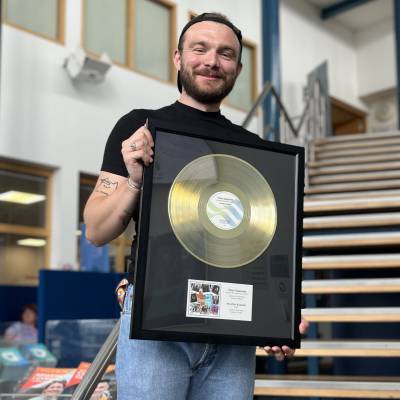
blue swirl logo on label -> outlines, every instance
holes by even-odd
[[[225,191],[220,191],[213,194],[209,199],[207,203],[207,215],[212,224],[216,227],[222,230],[231,230],[237,228],[243,220],[243,207],[241,202],[235,194]]]

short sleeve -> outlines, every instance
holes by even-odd
[[[106,143],[101,170],[122,176],[129,176],[125,166],[121,152],[122,142],[131,136],[139,127],[143,125],[145,121],[135,116],[134,111],[122,117],[115,125]]]
[[[7,328],[4,334],[7,336],[14,337],[18,335],[18,331],[19,331],[18,327],[19,323],[17,322],[18,323],[14,323]]]

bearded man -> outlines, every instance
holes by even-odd
[[[153,138],[146,124],[147,118],[169,121],[177,121],[190,127],[194,125],[209,135],[217,131],[228,139],[232,135],[250,135],[248,131],[232,123],[220,113],[221,101],[230,93],[241,70],[242,34],[223,14],[206,13],[193,18],[184,28],[179,39],[178,48],[174,51],[173,60],[178,73],[178,87],[181,95],[175,103],[157,110],[136,109],[121,118],[113,129],[107,142],[98,183],[85,208],[86,233],[89,240],[96,245],[102,245],[111,241],[123,232],[132,217],[136,222],[142,183],[143,168],[153,162]],[[134,286],[133,274],[130,270],[130,283],[123,309],[117,354],[117,383],[118,399],[163,400],[218,400],[222,399],[237,400],[253,399],[255,364],[255,347],[248,346],[140,340],[129,340],[132,296]],[[284,346],[264,349],[279,359],[292,355],[294,350]]]

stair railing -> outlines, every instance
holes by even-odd
[[[288,112],[279,94],[270,81],[267,81],[259,95],[242,123],[243,128],[247,128],[252,118],[267,96],[271,94],[278,105],[280,125],[280,142],[305,146],[306,162],[313,159],[312,141],[314,137],[313,133],[316,132],[316,129],[311,129],[311,124],[315,124],[320,127],[322,123],[318,118],[314,117],[315,113],[310,115],[310,110],[313,105],[315,108],[315,103],[305,90],[305,104],[302,113],[298,116],[294,117],[290,117]],[[263,130],[264,135],[274,128],[270,126],[266,126]],[[308,185],[308,175],[305,174],[306,185]],[[294,123],[294,120],[298,120],[297,127]],[[306,122],[306,129],[303,128]]]

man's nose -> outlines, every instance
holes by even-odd
[[[206,54],[204,61],[204,64],[207,66],[211,67],[215,67],[219,66],[219,60],[217,52],[214,50],[209,50]]]

